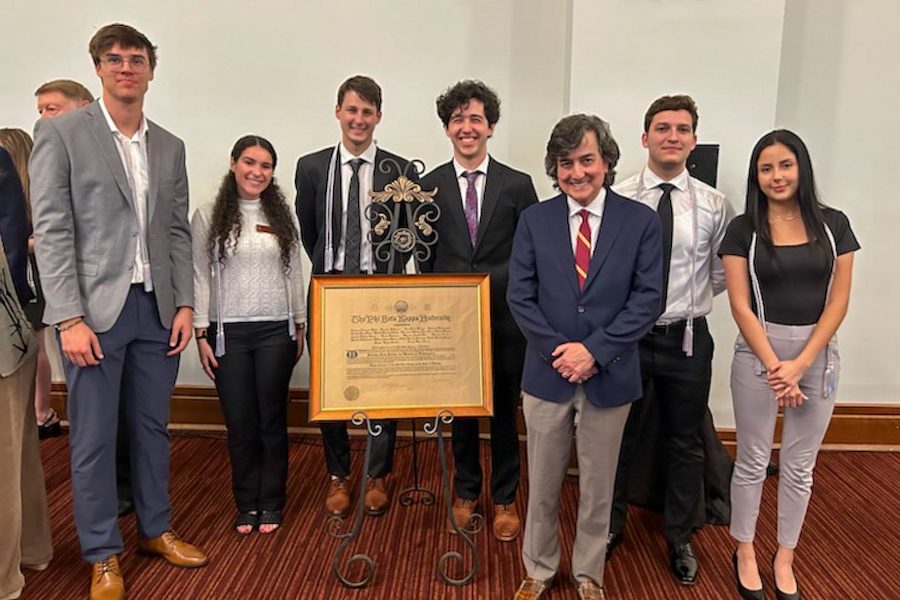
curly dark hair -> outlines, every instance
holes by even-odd
[[[496,93],[482,82],[475,80],[463,80],[449,88],[437,98],[436,103],[437,113],[445,128],[447,128],[453,112],[461,108],[465,108],[473,98],[483,103],[485,115],[489,126],[494,126],[500,118],[500,101]]]
[[[216,260],[224,265],[229,252],[233,253],[241,233],[241,222],[237,183],[233,173],[230,169],[223,179],[215,200],[207,242],[207,251],[211,264]],[[262,193],[260,197],[261,208],[278,240],[283,271],[287,274],[290,272],[290,262],[292,249],[298,242],[298,235],[285,197],[273,177],[270,184]],[[248,135],[238,139],[231,152],[231,161],[237,161],[246,149],[258,146],[269,152],[272,158],[273,169],[277,164],[277,155],[271,143],[262,137],[254,135]]]

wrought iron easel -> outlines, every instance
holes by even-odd
[[[420,265],[431,260],[432,249],[439,236],[433,225],[439,218],[442,210],[432,199],[438,190],[426,191],[413,179],[408,176],[411,168],[419,176],[424,170],[424,163],[419,160],[412,161],[403,168],[395,159],[387,158],[379,161],[378,168],[382,173],[400,172],[400,176],[381,191],[370,192],[372,202],[365,208],[365,216],[373,224],[368,236],[374,260],[388,264],[387,272],[394,273],[399,260],[405,266],[412,258],[414,274],[420,274]],[[447,518],[455,534],[472,553],[471,566],[460,579],[449,575],[450,563],[456,561],[465,566],[462,553],[450,550],[442,555],[437,566],[438,575],[448,585],[463,586],[475,578],[479,566],[476,546],[472,536],[483,528],[483,516],[475,513],[465,528],[458,527],[452,515],[452,498],[449,473],[445,452],[442,425],[450,425],[454,419],[452,411],[443,410],[430,422],[423,423],[423,431],[430,436],[436,436],[446,505]],[[376,564],[371,557],[363,553],[355,553],[344,562],[344,556],[350,544],[358,538],[364,519],[364,503],[360,500],[356,509],[354,522],[349,531],[341,532],[345,519],[340,516],[331,517],[327,522],[328,530],[331,535],[341,540],[332,563],[332,571],[342,584],[351,588],[361,588],[370,584],[375,576]],[[399,493],[399,503],[406,508],[418,503],[429,507],[435,503],[435,494],[420,484],[415,418],[412,422],[412,443],[413,483]],[[355,425],[365,425],[369,435],[366,443],[363,473],[367,473],[370,460],[372,438],[381,434],[381,425],[373,424],[365,412],[360,411],[354,414],[351,420]],[[364,565],[361,578],[351,579],[351,572],[358,563]],[[364,476],[360,482],[359,499],[365,495],[366,480]]]

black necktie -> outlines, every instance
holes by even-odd
[[[356,274],[360,272],[360,256],[361,240],[360,217],[360,203],[359,170],[363,160],[358,158],[350,161],[352,172],[348,194],[345,234],[344,267],[343,272],[349,274]]]
[[[664,272],[661,307],[661,314],[666,312],[668,286],[669,278],[672,249],[674,220],[671,195],[676,186],[669,183],[661,183],[657,187],[663,190],[657,210],[662,224],[662,241]]]

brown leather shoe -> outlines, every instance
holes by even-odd
[[[204,566],[208,563],[208,557],[198,548],[178,538],[174,532],[166,531],[159,537],[150,539],[138,537],[137,548],[140,554],[161,556],[174,566],[186,568],[196,568]]]
[[[332,478],[330,481],[325,503],[325,511],[330,515],[344,517],[349,513],[351,503],[350,492],[350,484],[348,479],[344,478]]]
[[[543,597],[553,585],[555,579],[551,578],[547,580],[540,580],[529,577],[525,577],[515,595],[513,600],[538,600]]]
[[[125,589],[124,582],[116,555],[111,555],[104,560],[99,562],[93,563],[90,590],[90,600],[123,600],[125,597]]]
[[[390,501],[390,497],[386,487],[385,478],[372,478],[370,477],[367,482],[367,488],[364,497],[365,513],[372,516],[379,516],[383,514],[387,511]]]
[[[453,504],[452,510],[453,518],[458,529],[463,529],[467,528],[473,514],[477,508],[478,503],[477,499],[472,499],[456,498]],[[455,534],[456,532],[452,524],[448,524],[448,528],[449,532]]]
[[[521,528],[521,523],[514,504],[494,505],[493,534],[497,540],[505,542],[513,541],[519,536]]]
[[[573,580],[573,584],[575,587],[579,600],[605,600],[604,589],[591,580],[577,581]]]

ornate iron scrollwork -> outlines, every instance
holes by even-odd
[[[365,496],[366,478],[361,476],[360,488],[355,519],[349,532],[341,532],[345,519],[341,516],[332,516],[326,522],[327,531],[331,536],[341,540],[332,563],[332,571],[338,580],[345,586],[351,588],[360,588],[368,586],[374,579],[376,568],[374,560],[369,556],[363,553],[358,553],[351,555],[342,569],[342,562],[344,554],[349,546],[359,535],[364,519],[364,503],[361,499]],[[381,434],[383,427],[379,424],[373,424],[365,412],[359,411],[352,416],[351,422],[356,425],[365,424],[368,433],[365,450],[363,472],[367,474],[371,456],[371,445],[372,437],[376,437]],[[351,580],[349,576],[358,562],[363,564],[363,572],[360,578]]]
[[[439,237],[434,225],[440,217],[440,208],[433,200],[438,190],[423,190],[419,183],[410,177],[410,170],[418,177],[424,170],[424,163],[417,159],[409,162],[404,169],[393,158],[384,158],[379,162],[378,169],[385,174],[400,172],[400,176],[381,191],[370,191],[371,202],[365,209],[366,218],[373,224],[368,234],[375,260],[388,263],[388,272],[393,272],[397,259],[404,263],[412,256],[417,273],[421,264],[429,260],[432,254],[432,248]]]

